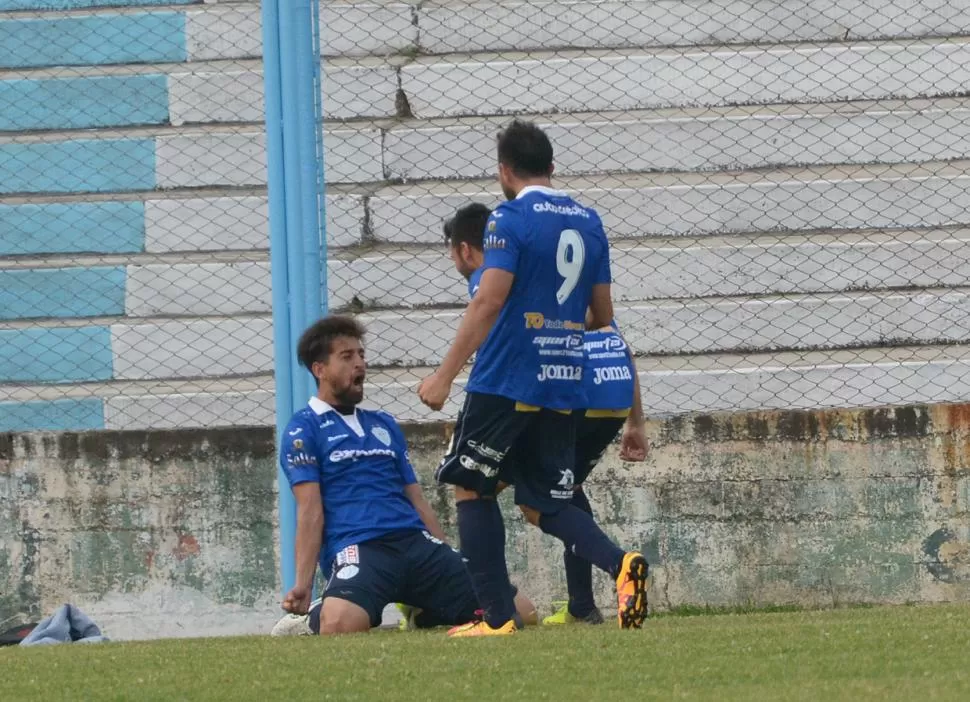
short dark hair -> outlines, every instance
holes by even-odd
[[[312,365],[316,362],[327,362],[332,351],[334,340],[340,337],[349,337],[362,340],[365,334],[365,328],[353,317],[338,315],[330,315],[318,321],[304,331],[298,343],[297,354],[300,364],[312,372]]]
[[[457,210],[453,217],[445,221],[443,229],[445,242],[455,248],[463,242],[474,248],[481,250],[484,245],[484,233],[487,223],[492,211],[489,207],[481,203],[471,203]]]
[[[511,169],[517,177],[546,176],[551,174],[553,163],[553,148],[545,132],[533,123],[516,119],[498,135],[498,161]]]

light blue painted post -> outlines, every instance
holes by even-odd
[[[300,21],[293,0],[282,0],[279,7],[280,53],[280,68],[283,126],[284,177],[286,183],[285,206],[287,225],[287,267],[290,292],[288,301],[290,318],[290,350],[295,353],[298,340],[306,326],[306,312],[303,301],[306,289],[306,281],[304,275],[304,219],[301,182],[301,160],[299,135],[301,127],[298,108],[299,80],[299,57],[297,46],[301,32]],[[294,403],[307,393],[303,389],[308,381],[300,377],[301,369],[295,368],[291,378],[291,391]]]
[[[317,263],[320,273],[320,315],[326,315],[329,309],[328,286],[328,273],[325,186],[325,167],[323,118],[323,95],[320,57],[321,53],[320,9],[319,0],[310,0],[311,12],[312,47],[315,57],[313,63],[314,87],[313,91],[314,111],[316,123],[316,176],[318,200],[317,214],[320,225],[319,249],[320,253]]]
[[[300,334],[324,313],[324,305],[321,290],[321,272],[322,220],[320,216],[320,203],[324,195],[317,182],[318,162],[318,140],[322,141],[322,125],[315,108],[320,98],[314,99],[314,93],[319,94],[319,83],[313,79],[319,70],[320,51],[313,32],[316,4],[308,0],[295,0],[285,5],[291,14],[288,23],[283,23],[287,45],[292,53],[290,62],[283,66],[286,126],[285,141],[287,174],[294,186],[287,191],[288,211],[299,211],[299,229],[290,228],[289,272],[292,280],[298,280],[300,285],[291,287],[294,295],[291,301],[291,335],[295,346]],[[301,369],[291,377],[294,402],[301,403],[317,391],[309,373]]]
[[[279,9],[278,0],[263,0],[262,9],[265,110],[268,181],[271,268],[275,363],[276,433],[278,441],[295,409],[292,393],[292,377],[294,373],[294,358],[290,341],[289,295],[283,140],[282,100],[280,74]],[[280,539],[280,569],[282,594],[286,593],[295,583],[295,559],[294,555],[296,516],[294,499],[282,470],[278,468]]]
[[[320,55],[316,22],[317,5],[315,0],[265,0],[263,11],[267,127],[270,171],[271,254],[273,275],[274,341],[276,349],[277,435],[281,436],[286,421],[316,391],[310,375],[297,365],[295,354],[299,335],[325,311],[320,252],[323,242],[321,158],[322,154],[322,123],[320,111],[319,59]],[[295,503],[283,477],[280,492],[280,526],[281,576],[284,593],[295,581],[294,549],[296,526]],[[285,314],[286,324],[274,321]],[[274,179],[283,186],[273,188]],[[271,99],[271,89],[278,96]]]
[[[318,6],[316,0],[293,0],[294,11],[305,22],[295,39],[294,48],[297,53],[297,76],[296,109],[298,113],[298,137],[300,161],[300,188],[303,252],[303,306],[306,326],[311,324],[325,312],[325,300],[321,283],[321,271],[325,257],[325,244],[321,236],[323,190],[318,178],[322,165],[322,121],[319,108],[321,102],[319,81],[320,49],[316,33]]]

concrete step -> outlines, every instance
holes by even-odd
[[[0,72],[0,105],[9,106],[0,113],[0,132],[128,127],[151,125],[224,122],[229,123],[254,123],[263,121],[263,81],[260,60],[192,63],[191,69],[183,64],[155,64],[85,67],[66,69],[22,69]],[[352,119],[364,117],[392,117],[397,114],[398,68],[405,58],[330,59],[322,67],[325,116],[329,119]]]
[[[647,174],[558,178],[557,183],[602,213],[610,239],[697,237],[753,232],[795,232],[809,230],[901,229],[970,224],[970,211],[963,205],[970,182],[970,161],[913,165],[794,168],[741,173]],[[266,199],[262,188],[246,192],[218,188],[135,194],[119,199],[38,196],[0,198],[0,254],[33,255],[84,252],[102,253],[224,251],[268,248]],[[328,242],[335,247],[367,245],[433,245],[438,256],[442,220],[473,199],[495,205],[502,198],[493,179],[389,186],[375,189],[330,186],[326,199]]]
[[[94,7],[94,3],[83,0],[63,4],[62,8],[52,10],[53,2],[34,3],[30,0],[0,0],[0,13],[5,9],[36,10],[30,14],[0,14],[0,68],[24,68],[66,66],[88,66],[162,62],[169,63],[262,57],[261,14],[259,4],[250,2],[208,3],[156,1],[130,2],[127,7],[110,6]],[[367,2],[321,2],[321,53],[329,57],[381,56],[415,51],[417,46],[416,5],[406,2],[385,2],[371,0]]]
[[[970,75],[970,45],[966,39],[912,41],[726,47],[615,51],[566,51],[526,54],[477,54],[445,58],[421,56],[401,69],[401,86],[416,118],[556,111],[563,112],[872,99],[928,97],[959,93]]]
[[[967,288],[950,290],[888,291],[810,295],[769,296],[753,298],[711,298],[699,300],[673,300],[650,303],[619,303],[615,311],[622,330],[637,355],[667,355],[729,353],[761,353],[770,351],[851,348],[873,346],[948,343],[970,343],[970,292]],[[380,312],[358,316],[369,331],[367,342],[370,361],[374,366],[430,366],[440,363],[453,340],[461,314],[457,309],[444,311]]]
[[[619,174],[632,172],[737,169],[834,164],[906,163],[963,158],[970,154],[970,102],[965,99],[923,100],[673,109],[535,116],[533,120],[546,129],[556,151],[556,172],[561,175]],[[406,180],[491,178],[495,171],[494,137],[508,122],[508,118],[439,119],[390,127],[383,139],[383,164],[388,177]]]
[[[80,10],[86,12],[99,9],[114,11],[128,9],[138,11],[159,6],[179,6],[201,3],[201,0],[0,0],[0,12],[20,13],[24,12],[49,14],[60,13],[68,13]]]
[[[970,158],[970,100],[962,97],[925,100],[593,113],[536,117],[556,146],[557,174],[562,176],[639,173],[657,171],[700,171],[797,166],[895,164]],[[265,140],[262,126],[146,128],[128,136],[112,131],[94,138],[68,133],[0,137],[0,193],[101,192],[261,186],[266,183]],[[330,184],[374,183],[384,181],[458,180],[491,177],[495,171],[494,140],[506,118],[466,118],[458,120],[409,121],[402,124],[381,121],[331,124],[325,132],[325,177]]]
[[[638,365],[646,415],[656,417],[702,412],[786,409],[851,408],[927,403],[965,402],[970,396],[970,346],[949,345],[765,354],[696,356],[640,359]],[[90,424],[101,423],[97,428],[132,429],[219,426],[267,426],[275,423],[271,375],[213,381],[175,381],[106,383],[66,386],[0,386],[0,428],[27,416],[36,419],[42,410],[61,423],[58,428],[77,428],[63,425],[75,414],[56,415],[52,410],[67,403],[89,406]],[[417,399],[414,391],[420,379],[431,373],[429,367],[370,372],[366,387],[365,406],[383,408],[405,422],[449,421],[455,418],[462,396],[461,378],[442,412],[429,412]]]
[[[807,44],[614,51],[565,51],[525,54],[476,54],[446,57],[334,59],[323,63],[324,112],[329,119],[388,117],[409,113],[420,119],[469,115],[603,111],[920,98],[960,94],[970,77],[970,39],[928,39],[818,45]],[[263,114],[262,77],[258,60],[244,60],[182,66],[171,64],[76,69],[67,77],[56,71],[10,71],[0,83],[0,103],[13,106],[0,117],[0,131],[67,129],[163,124],[260,122]]]
[[[618,244],[611,251],[616,299],[623,301],[731,296],[840,292],[848,290],[917,287],[961,287],[970,285],[970,229],[957,229],[833,235],[741,237],[720,239]],[[126,280],[126,314],[130,316],[185,315],[223,315],[241,312],[270,311],[269,263],[205,263],[128,266]],[[408,309],[431,306],[464,306],[467,294],[464,282],[455,272],[445,250],[429,252],[405,251],[373,252],[351,258],[330,258],[327,270],[331,309],[356,307]]]
[[[397,53],[446,54],[460,52],[545,51],[566,48],[613,49],[722,44],[765,44],[955,36],[970,32],[970,6],[963,0],[925,0],[916,5],[905,0],[886,0],[877,14],[865,0],[782,0],[703,0],[686,3],[681,0],[570,1],[436,0],[418,3],[322,3],[323,53],[329,56],[383,55]],[[261,52],[258,7],[243,4],[232,7],[193,9],[186,12],[186,35],[189,60],[256,57]]]
[[[322,52],[328,56],[382,56],[391,54],[477,52],[544,51],[568,48],[623,49],[720,44],[767,44],[958,36],[970,33],[970,6],[963,0],[923,0],[916,5],[906,0],[885,0],[875,13],[867,0],[702,0],[686,3],[681,0],[562,1],[450,0],[426,2],[325,2],[321,3]],[[72,10],[0,17],[0,67],[95,65],[153,61],[177,62],[261,57],[261,19],[258,3],[223,3],[179,7],[190,3],[166,2],[174,7],[157,9],[163,2],[129,2],[127,7],[93,7],[81,13],[74,9],[95,3],[83,0],[63,4]],[[50,10],[51,4],[27,0],[0,0],[0,8]]]
[[[682,300],[618,304],[617,317],[627,339],[637,355],[673,355],[851,348],[868,346],[970,343],[970,290],[965,288],[945,290],[899,291]],[[268,314],[235,318],[127,320],[110,324],[113,380],[212,378],[273,372],[273,324]],[[453,340],[462,313],[458,309],[401,312],[393,311],[366,313],[357,317],[367,328],[368,361],[371,369],[425,367],[440,363]],[[40,378],[39,370],[26,375]]]
[[[421,50],[430,53],[542,50],[560,48],[634,48],[683,45],[841,41],[847,40],[962,35],[970,26],[970,6],[963,0],[922,0],[918,3],[895,0],[882,1],[877,12],[867,0],[642,0],[528,0],[433,0],[421,3],[417,17]]]
[[[123,192],[182,188],[263,186],[266,182],[265,136],[261,126],[226,131],[198,130],[168,136],[162,128],[157,136],[93,138],[70,135],[58,140],[17,137],[0,139],[0,194],[20,194]],[[384,180],[381,129],[364,126],[328,130],[325,137],[327,183],[364,183]]]
[[[96,200],[89,202],[28,198],[0,203],[0,256],[41,256],[53,254],[73,254],[77,256],[191,253],[204,251],[218,256],[220,252],[263,250],[269,249],[268,214],[265,192],[263,188],[259,193],[239,194],[232,191],[171,193],[160,198],[158,193],[126,200]],[[327,195],[325,221],[329,245],[335,247],[359,245],[365,229],[364,194],[342,194],[338,192]],[[35,265],[30,261],[21,261],[17,265]],[[79,258],[74,263],[83,263],[89,259]]]
[[[601,212],[610,238],[635,238],[745,232],[777,232],[813,229],[904,228],[970,223],[964,201],[970,181],[970,162],[951,162],[885,166],[828,166],[752,172],[594,176],[557,179],[558,184]],[[438,244],[441,240],[441,221],[472,200],[493,204],[501,200],[494,180],[394,186],[376,191],[367,201],[370,234],[376,242]]]

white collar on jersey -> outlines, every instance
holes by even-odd
[[[334,411],[334,408],[327,403],[316,396],[310,398],[308,403],[311,409],[318,415],[322,415],[330,411]]]
[[[326,402],[316,396],[312,396],[308,403],[311,409],[317,414],[321,416],[326,413],[332,411],[336,412],[336,410]],[[359,436],[363,436],[364,432],[357,411],[356,406],[353,415],[348,416],[340,415],[346,425]]]
[[[537,185],[530,185],[525,187],[517,194],[516,199],[519,199],[532,192],[536,192],[554,197],[565,197],[569,195],[564,191],[547,186]]]

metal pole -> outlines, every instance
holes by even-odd
[[[306,71],[299,65],[305,60],[298,50],[301,33],[309,31],[308,20],[298,16],[295,0],[281,0],[279,15],[279,41],[281,60],[280,66],[283,126],[284,173],[286,185],[285,204],[287,224],[287,266],[290,288],[289,304],[290,316],[290,348],[295,351],[300,336],[308,325],[304,300],[307,289],[305,259],[308,252],[304,249],[306,224],[302,194],[302,162],[300,136],[301,129],[299,105],[301,74]],[[291,374],[291,391],[294,403],[306,402],[309,375],[302,371]]]
[[[321,99],[313,93],[319,90],[317,79],[319,72],[320,54],[319,45],[314,42],[313,19],[315,4],[309,0],[292,0],[296,16],[305,19],[294,39],[294,49],[296,53],[296,82],[295,102],[298,124],[297,136],[299,147],[299,178],[302,221],[302,275],[303,281],[302,294],[303,314],[306,325],[312,324],[321,315],[323,304],[320,280],[321,274],[320,252],[322,248],[320,212],[320,192],[318,186],[318,138],[322,126],[316,109]]]
[[[277,443],[295,409],[292,393],[292,380],[294,360],[290,338],[288,259],[283,140],[282,100],[280,78],[279,11],[278,0],[262,0],[262,15],[265,119],[267,161],[274,346],[274,370]],[[295,501],[281,468],[278,468],[278,489],[280,536],[280,582],[282,593],[286,593],[295,583]]]
[[[274,259],[274,309],[279,304],[286,309],[287,327],[274,327],[278,369],[286,367],[277,377],[278,437],[290,416],[316,391],[311,375],[297,365],[295,354],[300,334],[325,312],[325,274],[321,270],[325,257],[323,228],[322,123],[319,70],[320,58],[318,26],[318,6],[315,0],[276,0],[275,13],[264,5],[264,16],[269,14],[278,31],[271,37],[264,36],[264,53],[275,50],[278,79],[275,86],[267,85],[267,105],[271,86],[278,91],[277,110],[280,137],[276,143],[267,142],[268,149],[278,148],[279,158],[272,162],[277,177],[284,185],[270,208],[284,213],[283,255]],[[281,574],[284,592],[295,582],[295,551],[296,515],[292,493],[283,482],[280,491],[280,528]],[[264,20],[264,35],[272,33]],[[285,284],[278,291],[276,276]],[[285,419],[279,416],[285,405],[287,409]],[[269,131],[270,110],[267,106],[267,127]]]
[[[316,157],[315,161],[316,169],[315,175],[317,199],[317,212],[319,227],[319,255],[317,263],[320,277],[320,295],[319,306],[321,315],[326,315],[329,311],[327,253],[328,246],[326,224],[324,131],[323,100],[323,87],[321,71],[321,46],[320,7],[319,0],[310,0],[313,61],[313,90],[312,94],[315,125]]]

